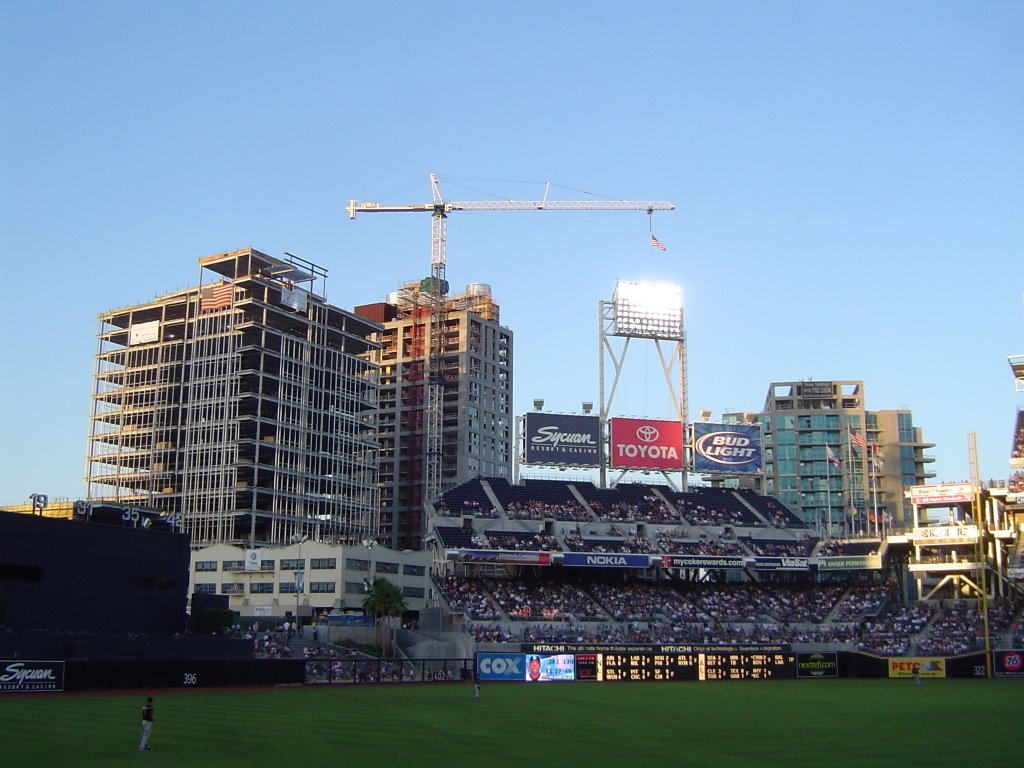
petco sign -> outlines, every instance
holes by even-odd
[[[682,422],[677,421],[622,418],[612,418],[610,424],[611,467],[627,469],[680,470],[684,467],[683,450]]]

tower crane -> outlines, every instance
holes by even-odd
[[[425,427],[425,452],[422,502],[436,499],[442,491],[442,398],[443,380],[442,369],[445,298],[448,288],[446,277],[446,224],[448,214],[453,211],[632,211],[640,210],[648,212],[673,210],[677,207],[671,202],[614,200],[600,201],[556,201],[547,199],[550,185],[546,184],[543,199],[530,201],[503,200],[463,201],[445,200],[441,194],[437,174],[430,173],[433,201],[403,205],[390,205],[352,200],[346,209],[351,220],[359,213],[383,213],[424,212],[432,214],[430,300],[431,320]]]

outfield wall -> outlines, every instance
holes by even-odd
[[[0,693],[54,693],[74,691],[296,685],[482,681],[523,682],[569,681],[582,682],[770,680],[777,679],[912,679],[916,667],[919,678],[987,678],[986,655],[979,653],[955,657],[878,657],[856,652],[836,651],[792,652],[784,648],[750,650],[743,647],[630,646],[557,649],[538,644],[525,651],[479,652],[474,659],[377,659],[373,658],[249,659],[68,659],[64,660],[0,659]],[[1024,657],[1020,651],[998,650],[992,654],[992,676],[1024,680]]]

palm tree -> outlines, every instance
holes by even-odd
[[[407,604],[398,586],[386,578],[377,576],[369,585],[368,591],[362,602],[363,609],[366,613],[374,616],[378,634],[378,639],[383,652],[387,653],[383,619],[401,616],[407,608]]]

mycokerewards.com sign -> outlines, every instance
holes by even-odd
[[[613,468],[666,470],[674,471],[684,469],[683,430],[682,422],[665,420],[625,418],[611,418],[610,423],[610,464]]]

